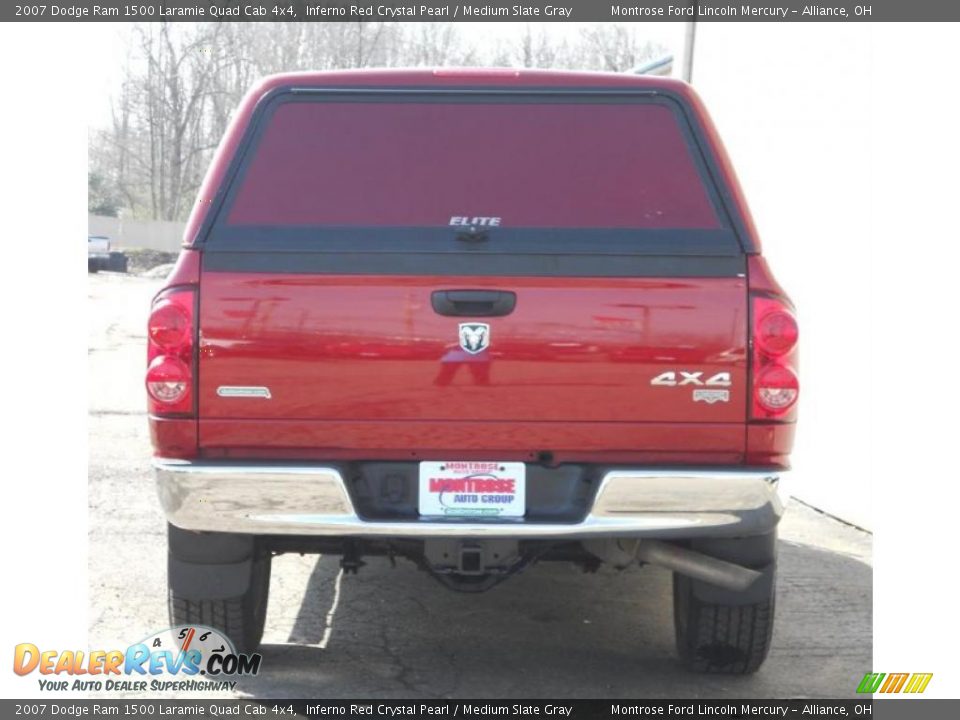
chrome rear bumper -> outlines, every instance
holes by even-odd
[[[310,535],[343,537],[424,538],[428,537],[562,539],[597,537],[640,537],[663,538],[750,535],[768,532],[778,523],[788,496],[783,493],[781,471],[744,469],[688,470],[621,469],[609,472],[602,480],[591,509],[582,521],[574,523],[543,523],[518,519],[481,522],[458,520],[381,521],[363,519],[356,513],[341,475],[336,469],[317,465],[275,465],[197,462],[160,459],[154,461],[160,499],[169,522],[183,529],[258,534]]]

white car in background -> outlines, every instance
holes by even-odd
[[[110,240],[105,236],[96,236],[88,235],[88,272],[96,273],[101,270],[107,270],[121,272],[127,272],[127,259],[123,252],[111,252]]]
[[[88,272],[96,272],[107,269],[110,263],[110,242],[108,238],[104,236],[88,236]]]

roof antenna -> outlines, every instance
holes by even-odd
[[[636,67],[630,71],[631,74],[644,75],[669,76],[672,75],[674,57],[670,54],[645,63]]]

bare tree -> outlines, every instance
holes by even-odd
[[[431,23],[410,23],[403,26],[402,60],[398,63],[413,67],[432,66],[468,66],[483,64],[480,54],[464,38],[458,26],[454,23]]]
[[[128,64],[126,76],[112,107],[112,126],[98,135],[91,144],[91,165],[111,163],[110,173],[100,173],[113,179],[127,206],[137,214],[160,219],[178,219],[186,214],[220,130],[210,103],[216,92],[214,81],[223,59],[215,50],[223,26],[218,24],[197,24],[187,33],[175,32],[168,23],[137,26],[134,31],[134,56]]]
[[[556,68],[565,67],[569,64],[570,56],[568,44],[564,41],[555,41],[540,25],[535,30],[531,24],[527,23],[522,37],[519,44],[520,56],[520,66],[530,68]]]

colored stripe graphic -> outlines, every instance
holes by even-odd
[[[932,678],[933,674],[931,673],[914,673],[911,678],[904,691],[906,693],[923,693]]]
[[[933,673],[866,673],[857,688],[856,693],[871,694],[878,692],[889,694],[902,693],[923,693],[933,677]]]
[[[864,677],[857,689],[857,693],[869,693],[871,694],[877,692],[885,676],[885,673],[867,673]]]
[[[881,693],[899,693],[909,677],[909,673],[890,673],[880,690]]]

